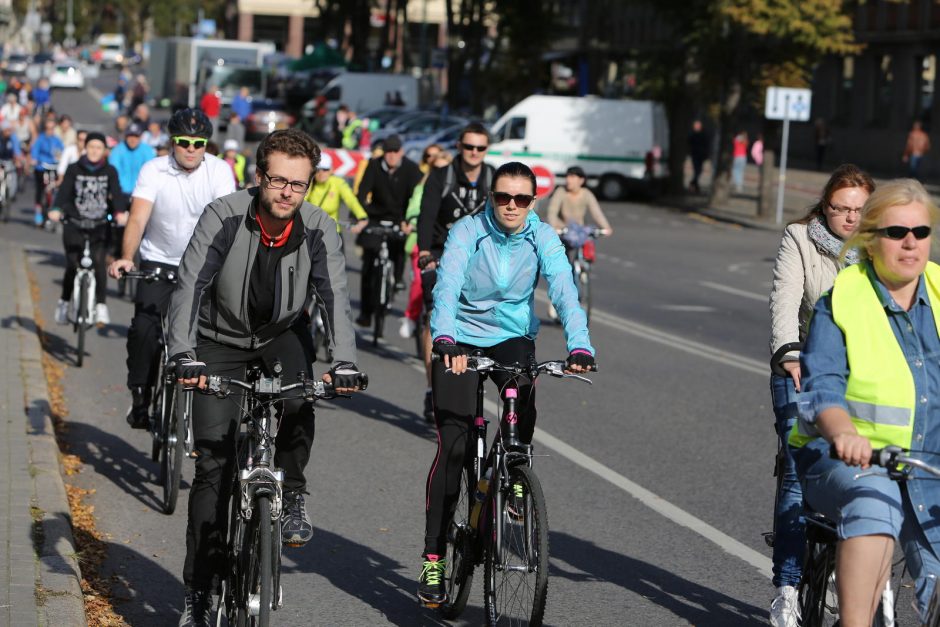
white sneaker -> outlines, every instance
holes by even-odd
[[[97,303],[95,309],[95,320],[97,325],[106,325],[110,324],[110,319],[109,310],[106,304],[102,303]]]
[[[409,338],[414,336],[416,326],[416,322],[407,317],[402,317],[399,332],[400,337],[405,338]]]
[[[776,627],[799,627],[801,617],[799,609],[797,588],[790,586],[782,586],[777,588],[777,595],[771,604],[770,617],[770,624]]]
[[[57,304],[54,317],[55,324],[64,325],[68,323],[68,316],[69,302],[60,299]]]

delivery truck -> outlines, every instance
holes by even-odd
[[[496,166],[509,161],[521,161],[531,166],[542,166],[554,174],[557,182],[561,182],[568,167],[578,165],[585,171],[590,186],[595,187],[603,199],[616,199],[633,189],[653,190],[667,178],[668,123],[662,103],[650,101],[535,95],[526,98],[508,110],[492,127],[492,138],[486,161]]]
[[[223,105],[223,119],[232,99],[242,86],[248,87],[253,97],[262,98],[266,95],[267,78],[263,65],[265,55],[275,53],[274,44],[224,40],[173,37],[169,38],[156,38],[151,41],[148,68],[148,78],[153,99],[170,105],[196,107],[207,86],[215,86]]]

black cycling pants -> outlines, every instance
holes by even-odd
[[[66,259],[66,266],[60,298],[64,301],[69,301],[72,297],[74,282],[83,252],[86,233],[89,238],[89,244],[96,284],[95,297],[95,303],[106,303],[107,281],[107,270],[106,257],[108,250],[108,225],[99,226],[86,232],[74,227],[67,224],[63,228],[63,242]]]
[[[454,514],[460,487],[460,475],[468,460],[469,435],[475,419],[479,375],[469,371],[459,375],[447,372],[442,361],[434,361],[432,369],[432,384],[435,422],[438,430],[438,448],[427,479],[426,498],[426,530],[424,554],[444,555],[446,530]],[[519,437],[523,443],[531,443],[537,415],[535,404],[535,388],[527,377],[520,377],[517,406]],[[535,351],[535,342],[528,338],[522,337],[507,340],[492,347],[482,349],[485,355],[503,363],[527,363]],[[503,373],[493,373],[490,378],[501,391],[511,378]],[[493,435],[491,423],[488,439]]]
[[[135,312],[128,332],[127,343],[127,384],[129,388],[149,386],[153,376],[153,368],[161,348],[161,317],[166,314],[175,285],[162,281],[137,281],[137,293],[135,299]],[[140,270],[146,272],[160,267],[163,272],[170,271],[177,272],[177,266],[149,261],[141,261]]]
[[[225,399],[193,392],[193,427],[196,451],[195,474],[190,494],[187,533],[187,550],[183,575],[185,585],[203,589],[214,584],[213,578],[222,573],[226,563],[226,531],[235,449],[234,436],[239,423],[240,408],[235,396]],[[286,383],[294,382],[297,373],[303,372],[311,378],[314,350],[309,329],[301,325],[296,325],[263,347],[255,350],[239,349],[201,338],[196,348],[197,359],[205,362],[209,373],[245,380],[247,365],[259,362],[268,372],[275,359],[280,360]],[[283,401],[275,444],[274,466],[285,471],[284,492],[303,491],[307,485],[304,476],[314,438],[314,415],[312,403],[299,400]]]

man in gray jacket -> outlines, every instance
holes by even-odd
[[[204,387],[207,373],[244,379],[247,366],[256,363],[267,369],[277,359],[286,373],[303,372],[311,378],[315,351],[309,327],[308,307],[316,301],[328,332],[335,361],[324,378],[342,392],[355,391],[361,379],[357,371],[355,343],[348,299],[344,258],[334,222],[322,210],[303,201],[321,154],[316,144],[300,130],[290,129],[269,134],[258,147],[256,176],[259,186],[219,198],[206,206],[181,261],[177,288],[173,295],[169,315],[169,351],[180,383]],[[234,426],[240,411],[235,402],[197,393],[193,396],[194,436],[198,454],[190,498],[184,578],[187,599],[180,626],[208,626],[213,577],[221,574],[225,563],[226,504],[218,502],[234,466]],[[299,400],[285,401],[276,441],[275,465],[285,471],[282,540],[291,546],[308,542],[313,532],[304,508],[305,474],[314,435],[313,404]]]

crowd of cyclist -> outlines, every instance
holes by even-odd
[[[300,129],[273,132],[262,140],[250,169],[248,155],[229,139],[221,152],[212,147],[218,130],[200,109],[180,109],[164,124],[151,118],[146,103],[118,116],[111,134],[77,128],[46,105],[10,94],[0,112],[0,156],[12,198],[16,193],[16,177],[34,171],[36,192],[34,216],[37,227],[61,223],[67,268],[54,318],[61,325],[71,320],[72,285],[87,238],[96,274],[95,321],[102,326],[112,321],[106,302],[106,276],[118,279],[129,270],[173,272],[178,282],[139,282],[127,339],[128,425],[139,430],[149,428],[154,360],[164,343],[180,383],[202,388],[209,373],[242,377],[248,364],[280,361],[287,371],[311,375],[316,355],[310,331],[313,316],[321,316],[333,358],[323,378],[341,392],[355,392],[359,374],[347,282],[340,207],[345,204],[354,220],[349,228],[362,254],[362,289],[356,325],[368,326],[375,304],[371,259],[378,249],[366,226],[391,220],[403,234],[393,249],[396,291],[412,283],[399,334],[408,338],[420,326],[429,387],[423,396],[425,417],[436,424],[441,438],[428,475],[425,539],[418,593],[420,601],[431,606],[443,602],[443,532],[453,511],[467,430],[475,409],[475,375],[465,373],[468,355],[477,349],[501,361],[527,363],[533,358],[539,323],[533,307],[536,277],[545,277],[567,339],[569,373],[593,369],[594,354],[564,245],[554,229],[535,215],[535,177],[526,165],[511,162],[498,169],[483,163],[490,137],[486,127],[472,123],[461,134],[454,159],[443,146],[428,146],[418,165],[405,158],[399,137],[387,137],[358,171],[353,187],[333,173],[331,157]],[[232,469],[233,429],[237,406],[199,393],[193,399],[196,470],[189,499],[184,572],[185,600],[180,625],[209,625],[212,596],[225,562],[225,511],[220,490]],[[312,404],[287,401],[277,437],[275,464],[285,470],[282,542],[290,547],[309,542],[313,529],[305,508],[305,468],[312,452],[314,425]],[[521,385],[520,437],[527,444],[535,427],[534,387]],[[583,223],[585,212],[571,211],[571,224]],[[508,268],[493,262],[509,256]],[[432,352],[442,359],[432,367]]]

